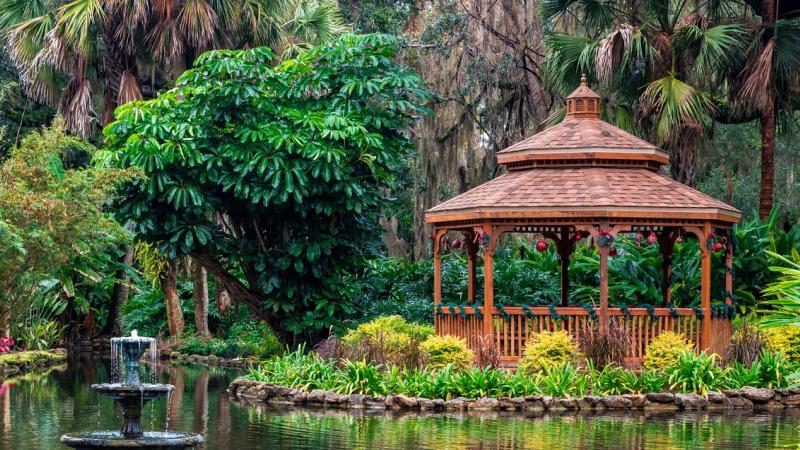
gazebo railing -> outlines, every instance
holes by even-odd
[[[608,308],[609,319],[627,330],[631,339],[625,360],[626,364],[637,365],[641,364],[648,345],[653,338],[666,331],[673,331],[685,335],[699,350],[701,346],[702,320],[712,320],[712,334],[711,352],[723,354],[732,332],[731,319],[722,317],[710,317],[698,318],[694,308],[654,308],[632,307],[628,308]],[[581,307],[532,307],[506,306],[501,309],[493,308],[492,318],[493,338],[503,362],[516,362],[523,356],[525,344],[529,335],[534,332],[564,330],[578,339],[586,333],[594,333],[596,320],[588,310]],[[436,334],[447,334],[465,338],[472,349],[477,352],[482,345],[484,307],[479,307],[477,315],[472,307],[462,306],[452,308],[444,307],[435,315]]]

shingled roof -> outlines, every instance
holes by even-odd
[[[498,163],[507,165],[508,172],[484,184],[434,207],[426,212],[426,221],[430,223],[479,219],[594,218],[600,217],[641,219],[648,218],[703,219],[732,223],[739,220],[741,213],[731,206],[667,177],[660,168],[669,162],[668,155],[655,146],[600,119],[600,98],[588,86],[584,77],[580,86],[567,99],[567,116],[561,123],[526,139],[498,153]]]

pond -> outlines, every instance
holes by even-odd
[[[489,415],[485,416],[436,415],[352,414],[340,411],[306,410],[283,410],[264,406],[246,406],[231,400],[225,391],[229,382],[239,374],[232,370],[166,365],[159,368],[159,379],[177,386],[171,403],[156,401],[145,407],[142,420],[146,428],[154,430],[170,429],[202,433],[206,439],[205,449],[412,449],[447,449],[666,448],[761,448],[796,447],[800,441],[800,412],[708,414],[557,416],[534,417]],[[19,377],[0,386],[0,449],[26,450],[61,449],[58,438],[64,432],[116,429],[121,421],[120,413],[110,400],[95,395],[88,385],[108,381],[109,366],[101,361],[72,359],[67,366],[42,374]]]

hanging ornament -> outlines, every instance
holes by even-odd
[[[681,244],[683,243],[683,239],[682,234],[679,234],[676,239],[675,242],[679,244]]]
[[[453,249],[460,249],[462,245],[462,244],[461,240],[454,240],[451,245]]]
[[[614,237],[606,230],[604,228],[600,228],[600,234],[598,240],[599,245],[606,247],[611,247],[614,241]]]
[[[616,256],[618,255],[618,251],[615,247],[611,247],[609,251],[609,256]]]
[[[542,252],[546,251],[548,247],[548,243],[543,239],[541,239],[537,242],[536,247],[537,251]]]
[[[647,242],[650,244],[655,244],[657,240],[657,237],[654,231],[651,231],[647,238]]]
[[[717,252],[718,252],[724,249],[726,247],[720,242],[714,242],[712,245],[712,251]]]
[[[582,239],[583,237],[581,231],[580,232],[579,230],[575,232],[575,240],[578,241]]]

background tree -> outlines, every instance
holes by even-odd
[[[115,107],[131,100],[152,96],[189,66],[198,54],[214,48],[237,48],[267,44],[277,50],[295,50],[305,43],[323,42],[345,31],[333,0],[249,0],[238,2],[203,0],[41,0],[0,0],[0,26],[5,32],[6,48],[22,74],[23,86],[32,98],[44,104],[58,104],[59,113],[65,117],[69,130],[85,138],[91,136],[95,122],[109,123]],[[101,118],[96,117],[94,97],[100,91],[103,97]]]
[[[221,280],[233,298],[246,304],[276,330],[295,334],[320,331],[349,310],[347,286],[342,282],[348,269],[369,252],[369,244],[377,241],[375,225],[385,190],[401,158],[411,150],[407,129],[425,110],[419,103],[429,98],[418,76],[392,61],[398,49],[396,40],[384,35],[347,36],[274,65],[272,52],[267,47],[244,51],[218,51],[204,54],[196,67],[182,75],[177,87],[153,100],[123,105],[118,111],[118,120],[106,128],[109,157],[120,167],[139,167],[149,179],[128,184],[121,198],[120,215],[135,224],[137,233],[150,242],[159,242],[163,253],[172,258],[187,254]]]

